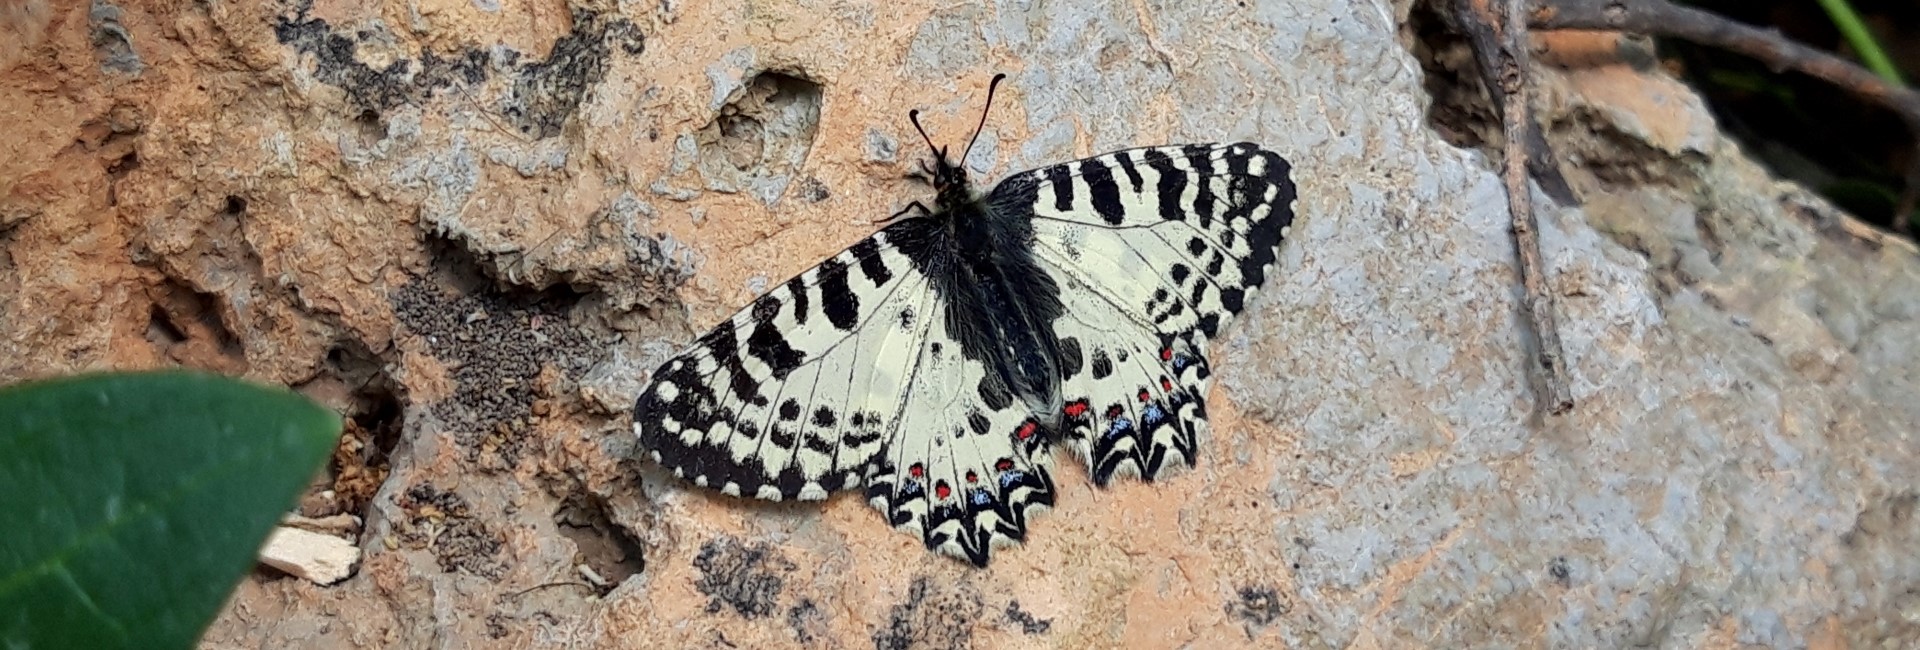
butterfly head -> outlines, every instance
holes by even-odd
[[[936,190],[938,199],[943,205],[967,199],[970,191],[969,178],[964,162],[964,157],[957,162],[947,156],[947,147],[941,147],[933,150],[934,162],[930,168],[923,165],[923,170]]]
[[[994,76],[990,82],[987,100],[976,129],[966,148],[958,159],[949,158],[949,147],[934,145],[918,120],[918,110],[909,111],[910,120],[928,145],[933,157],[933,164],[929,167],[923,160],[921,170],[935,188],[940,204],[953,205],[970,199],[970,188],[966,165],[972,147],[983,128],[998,84],[1007,76],[1002,72]]]

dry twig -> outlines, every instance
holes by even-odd
[[[1564,353],[1557,329],[1555,300],[1546,288],[1538,237],[1538,223],[1528,182],[1530,176],[1539,181],[1544,192],[1564,205],[1573,203],[1571,190],[1561,176],[1532,110],[1527,82],[1529,51],[1527,24],[1523,18],[1521,0],[1453,0],[1449,17],[1470,42],[1486,86],[1503,125],[1502,177],[1505,186],[1524,292],[1523,305],[1538,341],[1538,356],[1546,398],[1543,403],[1546,414],[1557,415],[1572,409],[1573,402],[1564,364]]]

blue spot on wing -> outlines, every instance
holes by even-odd
[[[1150,403],[1144,409],[1142,415],[1142,425],[1150,427],[1162,421],[1166,417],[1166,412],[1156,403]]]

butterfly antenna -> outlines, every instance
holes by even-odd
[[[918,120],[919,109],[914,109],[909,112],[910,121],[932,151],[939,153],[939,148],[933,144],[930,138]]]
[[[990,112],[994,95],[998,85],[1007,75],[1003,73],[997,73],[990,81],[987,99],[975,132],[970,140],[959,161],[960,165],[964,167],[973,146],[984,127],[987,117]]]

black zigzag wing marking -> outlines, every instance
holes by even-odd
[[[1088,461],[1090,473],[1096,484],[1105,486],[1115,477],[1137,476],[1149,480],[1195,464],[1199,444],[1209,432],[1204,404],[1211,377],[1202,346],[1194,344],[1199,338],[1191,334],[1162,334],[1134,319],[1118,316],[1110,303],[1076,277],[1065,275],[1066,314],[1054,324],[1065,348],[1078,352],[1081,363],[1068,365],[1058,415],[1064,446]]]
[[[1003,200],[1015,205],[1025,200],[1034,212],[1035,258],[1067,286],[1067,311],[1055,323],[1055,333],[1081,352],[1085,362],[1062,376],[1062,432],[1070,448],[1086,457],[1098,483],[1117,475],[1138,475],[1150,480],[1163,471],[1194,463],[1196,446],[1206,431],[1204,400],[1209,383],[1205,349],[1266,279],[1291,221],[1295,191],[1285,159],[1254,144],[1135,148],[1059,165],[1065,172],[1038,170],[1016,176]]]
[[[968,358],[944,321],[929,330],[910,375],[913,397],[900,405],[898,433],[892,445],[882,453],[866,489],[869,500],[897,529],[919,534],[928,548],[986,566],[994,549],[1024,541],[1029,518],[1054,504],[1051,457],[1046,448],[1047,433],[1023,405],[1002,385],[1003,379],[977,360]]]
[[[643,450],[678,476],[731,495],[770,499],[823,499],[832,491],[860,486],[900,420],[895,408],[909,394],[908,370],[923,337],[941,309],[928,281],[898,249],[926,237],[927,223],[906,220],[891,226],[776,287],[702,336],[659,369],[636,403],[633,425]]]

